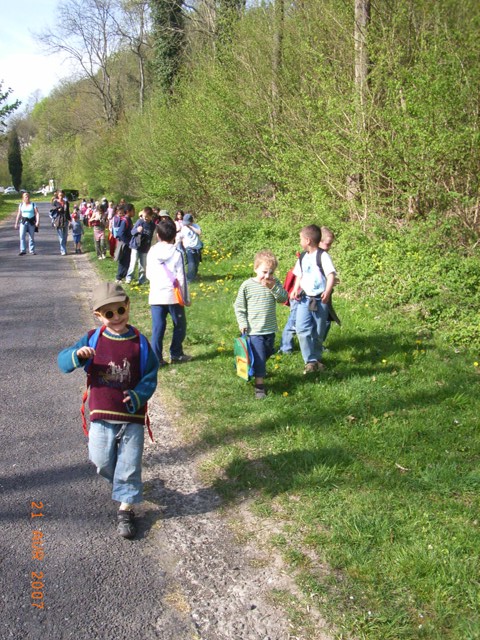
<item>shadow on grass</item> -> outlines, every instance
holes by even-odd
[[[213,488],[227,501],[234,500],[238,494],[251,489],[263,490],[270,498],[293,489],[303,490],[308,487],[335,487],[338,482],[338,475],[355,461],[342,447],[324,447],[316,450],[304,449],[298,449],[276,454],[270,454],[254,459],[250,459],[239,457],[234,459],[225,469],[225,476],[214,481]]]

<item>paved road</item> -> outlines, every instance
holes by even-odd
[[[145,529],[133,543],[116,536],[115,529],[115,504],[110,499],[108,485],[96,476],[94,469],[87,461],[86,444],[79,418],[80,395],[85,383],[84,374],[61,375],[55,362],[58,351],[79,337],[93,323],[84,292],[91,290],[91,282],[82,269],[87,256],[60,256],[58,241],[48,219],[47,203],[40,205],[41,227],[37,237],[37,256],[18,256],[18,232],[13,229],[13,219],[0,227],[0,314],[1,336],[0,376],[2,395],[0,414],[0,638],[60,640],[64,638],[116,640],[176,637],[171,621],[158,619],[166,581]]]

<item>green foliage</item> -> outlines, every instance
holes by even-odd
[[[12,90],[2,91],[3,81],[0,81],[0,131],[3,131],[3,129],[6,125],[5,119],[12,113],[20,106],[21,102],[18,100],[10,104],[6,103],[9,96],[12,92]]]
[[[351,292],[364,297],[380,308],[397,308],[409,314],[416,325],[429,331],[436,330],[451,344],[480,347],[480,328],[476,319],[480,302],[480,265],[477,251],[459,250],[452,233],[450,220],[440,225],[432,218],[423,222],[411,223],[402,227],[394,227],[381,220],[366,233],[361,228],[350,225],[348,232],[340,235],[334,251],[343,281]]]

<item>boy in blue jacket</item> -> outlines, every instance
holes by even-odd
[[[86,367],[90,389],[89,403],[90,425],[88,436],[89,459],[96,465],[98,473],[112,483],[112,499],[120,503],[117,519],[119,534],[126,538],[133,538],[136,532],[133,505],[142,501],[142,489],[141,472],[147,402],[156,389],[157,381],[158,360],[146,338],[128,323],[129,315],[129,298],[118,283],[104,282],[97,286],[93,294],[93,314],[103,323],[99,335],[92,329],[71,347],[64,349],[58,356],[58,366],[65,374],[81,367]],[[94,333],[98,338],[94,347],[92,343]]]

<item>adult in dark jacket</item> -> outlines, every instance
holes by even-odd
[[[61,256],[67,255],[67,242],[69,223],[71,222],[71,218],[69,208],[69,203],[63,191],[59,190],[52,201],[52,209],[50,215],[52,219],[52,223],[56,230],[59,239],[60,249]]]

